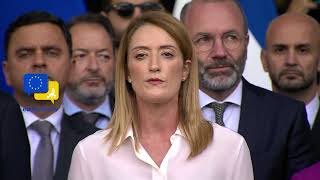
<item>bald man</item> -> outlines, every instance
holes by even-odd
[[[269,26],[266,36],[266,48],[262,50],[261,55],[262,63],[265,71],[268,72],[272,82],[272,89],[276,92],[288,96],[305,103],[309,125],[312,130],[312,135],[311,139],[316,151],[318,160],[320,160],[320,124],[319,103],[319,96],[317,92],[317,72],[320,68],[320,27],[317,21],[310,16],[301,13],[286,13],[273,20]]]

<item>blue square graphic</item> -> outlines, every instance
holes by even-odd
[[[24,77],[24,92],[25,92],[29,95],[33,93],[46,93],[48,90],[48,75],[46,74],[25,74]]]

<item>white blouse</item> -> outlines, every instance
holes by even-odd
[[[250,154],[247,144],[242,136],[224,127],[215,124],[213,125],[214,133],[212,143],[201,153],[195,157],[187,159],[190,152],[190,149],[187,141],[178,128],[176,132],[170,137],[171,146],[159,168],[140,144],[139,150],[135,149],[133,134],[130,128],[128,132],[125,141],[119,145],[118,149],[110,155],[108,155],[108,150],[112,142],[104,140],[106,136],[111,130],[101,130],[79,142],[74,150],[68,180],[193,180],[197,179],[202,180],[253,180],[253,172]]]

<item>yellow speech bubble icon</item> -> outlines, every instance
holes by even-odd
[[[54,101],[59,99],[59,83],[56,81],[49,81],[48,84],[48,92],[44,93],[34,93],[34,98],[37,100],[50,100],[54,105]]]

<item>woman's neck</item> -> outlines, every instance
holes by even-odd
[[[178,110],[178,98],[176,98],[166,103],[159,104],[151,103],[146,103],[138,100],[137,102],[138,120],[139,132],[139,136],[141,136],[153,134],[166,134],[171,136],[176,130],[179,122]]]

